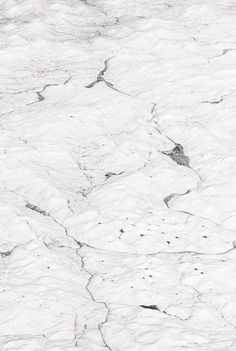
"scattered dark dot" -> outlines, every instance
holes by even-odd
[[[202,274],[204,274],[204,272],[199,272]]]
[[[145,236],[143,235],[145,234],[140,234],[141,237]]]
[[[196,269],[195,267],[194,270],[198,271],[197,267]]]
[[[177,236],[174,238],[179,239],[179,237]]]
[[[152,277],[152,275],[149,275],[149,277]]]
[[[124,233],[124,230],[122,229],[119,230],[121,231],[119,232]]]
[[[208,237],[204,235],[203,238],[208,238]]]
[[[169,244],[170,244],[170,241],[165,241]]]

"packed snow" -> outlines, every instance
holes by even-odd
[[[1,158],[0,187],[1,191],[0,228],[1,283],[0,288],[0,349],[26,351],[213,351],[236,351],[236,67],[236,3],[232,0],[33,0],[0,0],[0,104]]]

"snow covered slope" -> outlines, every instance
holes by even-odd
[[[0,129],[1,133],[0,212],[1,239],[0,316],[0,350],[49,351],[182,351],[209,351],[236,350],[236,82],[236,3],[232,0],[35,0],[0,0]]]

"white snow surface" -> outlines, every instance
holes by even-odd
[[[0,212],[1,239],[0,244],[1,272],[0,283],[0,350],[39,351],[213,351],[236,351],[236,46],[236,4],[233,0],[0,0],[0,129],[1,133]],[[177,144],[182,145],[184,154],[189,157],[189,165],[179,165],[170,155]]]

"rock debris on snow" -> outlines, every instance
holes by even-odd
[[[189,157],[185,155],[183,150],[183,146],[179,144],[176,144],[174,148],[170,151],[164,151],[162,152],[163,154],[168,156],[175,162],[180,165],[184,166],[189,167]]]

